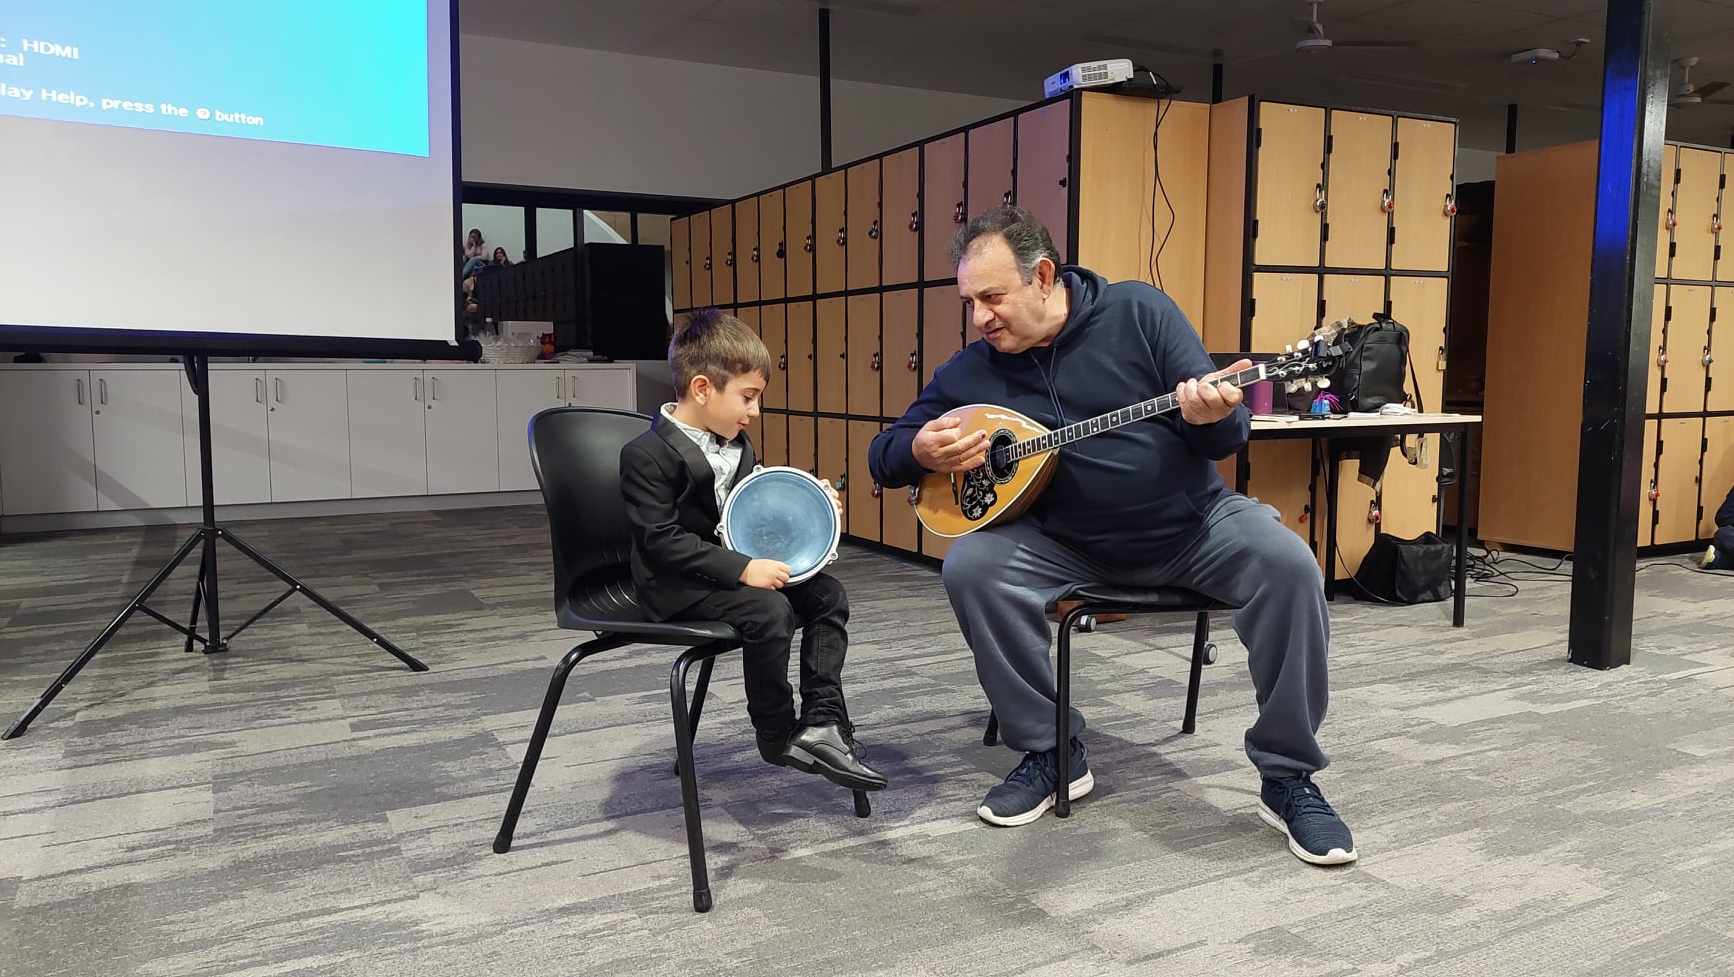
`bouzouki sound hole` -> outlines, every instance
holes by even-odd
[[[991,436],[987,463],[982,467],[991,473],[993,480],[996,484],[1003,484],[1009,481],[1017,472],[1018,462],[1009,457],[1010,448],[1018,440],[1014,433],[1005,429],[999,429]]]

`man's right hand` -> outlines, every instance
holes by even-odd
[[[981,430],[964,436],[958,431],[963,422],[959,417],[939,417],[925,424],[914,438],[911,447],[914,458],[924,469],[934,472],[958,472],[971,470],[985,464],[988,445],[987,433]]]
[[[764,559],[752,559],[740,575],[740,582],[748,586],[763,589],[780,590],[788,583],[790,576],[790,567],[779,561]]]

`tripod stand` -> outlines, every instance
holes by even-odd
[[[188,354],[185,363],[188,380],[198,402],[202,495],[202,523],[97,637],[38,698],[31,708],[0,737],[7,740],[23,735],[34,720],[117,633],[135,612],[142,613],[186,636],[185,652],[191,652],[196,644],[206,655],[226,652],[234,638],[293,595],[300,593],[415,671],[426,671],[428,667],[304,584],[215,521],[213,485],[208,357],[202,354]],[[288,589],[227,635],[221,631],[217,563],[217,541],[222,540],[287,585]],[[197,547],[201,549],[198,581],[188,625],[183,626],[145,603]],[[201,634],[198,629],[201,608],[205,613],[205,632]]]

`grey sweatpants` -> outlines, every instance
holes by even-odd
[[[1281,777],[1323,769],[1328,763],[1315,738],[1327,708],[1327,650],[1329,623],[1321,571],[1307,544],[1283,526],[1274,508],[1232,493],[1207,514],[1201,534],[1181,552],[1156,556],[1148,565],[1132,568],[1105,565],[1042,534],[1040,523],[1027,517],[1009,525],[975,532],[956,541],[944,560],[943,580],[963,635],[973,651],[978,678],[997,716],[1003,741],[1017,751],[1044,751],[1056,747],[1056,687],[1049,655],[1051,635],[1045,609],[1078,585],[1089,583],[1184,587],[1237,606],[1232,624],[1247,649],[1259,715],[1244,737],[1246,753],[1262,774]],[[1085,726],[1077,709],[1071,711],[1071,734],[1077,736]]]

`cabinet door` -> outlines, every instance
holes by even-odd
[[[788,416],[779,412],[768,412],[761,416],[763,435],[760,443],[760,458],[765,466],[783,466],[789,463]]]
[[[880,212],[880,161],[875,159],[850,167],[846,172],[846,237],[847,287],[852,290],[879,286],[882,231]]]
[[[815,434],[814,417],[810,415],[790,414],[787,418],[787,431],[788,445],[787,464],[816,475],[819,471],[815,451]]]
[[[1674,199],[1678,174],[1678,151],[1676,146],[1669,144],[1664,146],[1664,154],[1658,214],[1657,248],[1655,278],[1667,278],[1669,273],[1674,219]]]
[[[1392,268],[1407,270],[1446,271],[1449,266],[1455,205],[1454,163],[1456,147],[1456,126],[1452,123],[1401,117],[1397,123],[1397,143],[1395,151],[1395,199]]]
[[[955,289],[948,286],[923,288],[921,383],[923,387],[930,382],[935,371],[963,348],[963,305]]]
[[[913,402],[918,392],[920,361],[917,339],[918,293],[911,289],[883,293],[881,318],[882,326],[882,396],[881,413],[886,416],[900,416]]]
[[[671,272],[672,279],[673,305],[674,310],[684,310],[692,307],[692,295],[691,288],[692,274],[690,244],[690,220],[684,217],[672,219],[670,226]]]
[[[776,300],[785,297],[785,275],[786,241],[784,227],[784,191],[778,190],[762,195],[758,201],[759,290],[762,300]]]
[[[832,293],[844,290],[846,283],[847,230],[846,219],[846,174],[842,170],[818,177],[815,187],[815,287],[818,293]]]
[[[500,487],[496,371],[489,369],[426,370],[427,384],[426,396],[427,490],[433,494],[496,492]]]
[[[849,534],[859,539],[882,541],[881,502],[885,491],[873,480],[867,461],[871,443],[878,433],[880,424],[876,421],[849,420],[847,434],[847,477],[843,493]],[[824,421],[829,424],[838,422]]]
[[[794,184],[786,189],[784,197],[785,219],[784,233],[787,293],[789,297],[813,295],[816,242],[814,224],[814,183],[809,180]]]
[[[1281,352],[1285,346],[1302,340],[1319,326],[1319,298],[1320,276],[1314,274],[1261,272],[1253,274],[1253,296],[1250,351],[1264,353]]]
[[[968,216],[972,218],[994,208],[1012,203],[1014,194],[1013,175],[1013,149],[1014,119],[1009,118],[975,127],[967,132],[968,168],[967,196],[968,200]]]
[[[271,370],[266,373],[268,392],[268,433],[272,502],[346,498],[351,496],[348,389],[346,370]],[[406,385],[414,371],[399,371]],[[410,400],[419,421],[419,402]]]
[[[735,282],[736,264],[734,250],[733,216],[731,207],[725,205],[710,212],[711,238],[712,302],[720,306],[735,303]]]
[[[880,412],[880,379],[883,365],[880,342],[880,297],[878,293],[851,296],[847,301],[847,412],[852,415],[878,417]]]
[[[1323,283],[1323,321],[1328,324],[1347,317],[1358,323],[1369,323],[1375,314],[1385,312],[1385,277],[1372,275],[1325,275]]]
[[[850,532],[846,517],[852,508],[851,497],[853,493],[847,479],[848,471],[848,460],[849,422],[841,419],[819,418],[817,422],[817,468],[815,473],[822,479],[830,482],[843,498],[845,513],[844,532]],[[870,498],[870,486],[864,486],[869,491],[863,492]]]
[[[348,372],[349,443],[352,496],[358,498],[425,495],[428,491],[428,460],[425,427],[429,392],[427,380],[421,371],[379,370],[356,370]]]
[[[1035,216],[1047,227],[1063,259],[1069,255],[1068,220],[1068,181],[1070,157],[1071,103],[1068,99],[1022,113],[1017,118],[1017,185],[1016,202]]]
[[[98,503],[92,407],[94,396],[88,371],[15,370],[0,372],[0,511],[13,515],[93,511]]]
[[[821,299],[817,304],[817,331],[815,347],[817,380],[817,411],[824,413],[845,413],[848,406],[847,320],[845,298]]]
[[[1414,382],[1419,382],[1420,408],[1431,413],[1441,411],[1446,358],[1446,326],[1449,280],[1445,278],[1425,278],[1393,277],[1390,282],[1391,315],[1410,331],[1410,354],[1415,373]]]
[[[949,256],[950,244],[966,214],[965,189],[965,134],[959,133],[923,145],[923,198],[922,202],[923,280],[934,281],[955,277],[955,268]]]
[[[1645,391],[1645,414],[1659,413],[1662,408],[1664,375],[1663,368],[1666,358],[1667,290],[1666,285],[1656,284],[1654,288],[1650,342],[1647,348],[1647,377]]]
[[[919,547],[919,526],[908,488],[886,489],[875,486],[881,491],[881,541],[887,544],[908,552],[917,552]]]
[[[188,501],[180,388],[185,383],[178,371],[92,370],[91,379],[96,394],[93,409],[93,439],[99,510],[127,510],[186,506]]]
[[[210,369],[209,376],[213,476],[215,500],[218,505],[265,503],[271,501],[270,466],[268,443],[266,377],[262,370]],[[187,505],[202,506],[203,499],[197,398],[186,383],[180,383]]]
[[[694,308],[704,308],[713,305],[712,275],[713,269],[710,218],[708,213],[693,214],[690,219],[691,236],[692,302]]]
[[[811,412],[814,408],[815,368],[814,302],[804,301],[788,304],[786,311],[787,359],[787,405],[791,412]]]
[[[749,198],[735,204],[734,217],[734,240],[733,251],[735,274],[735,298],[740,304],[759,301],[761,290],[760,278],[763,265],[759,235],[758,198]]]
[[[1715,516],[1734,484],[1734,417],[1723,416],[1705,418],[1704,447],[1699,505],[1701,512],[1698,531],[1698,539],[1713,539],[1717,530]]]
[[[1392,204],[1391,157],[1393,118],[1383,115],[1333,110],[1329,115],[1330,124],[1324,237],[1326,266],[1341,268],[1384,268]]]
[[[1709,371],[1709,387],[1706,400],[1706,410],[1711,412],[1734,411],[1734,288],[1720,287],[1714,290],[1714,314]]]
[[[786,339],[785,308],[781,305],[766,305],[761,308],[760,333],[770,355],[773,371],[764,394],[763,405],[768,408],[783,409],[787,406],[788,386],[788,351]]]
[[[1645,422],[1644,429],[1643,460],[1641,470],[1637,546],[1653,545],[1657,508],[1657,455],[1660,421],[1652,419]]]
[[[1305,440],[1253,441],[1247,446],[1248,480],[1245,494],[1277,509],[1284,525],[1310,544],[1313,494],[1312,473],[1313,442]]]
[[[1719,189],[1721,178],[1721,154],[1711,151],[1682,148],[1678,151],[1678,183],[1674,210],[1675,226],[1673,230],[1674,248],[1670,277],[1697,281],[1711,281],[1713,273]]]
[[[1692,541],[1697,538],[1701,447],[1703,432],[1703,418],[1685,418],[1660,420],[1660,442],[1657,455],[1657,484],[1655,545]]]
[[[1400,538],[1412,538],[1424,532],[1437,532],[1439,522],[1439,497],[1438,474],[1440,434],[1408,436],[1388,460],[1380,493],[1381,529]]]
[[[1713,363],[1710,349],[1711,309],[1712,287],[1673,285],[1668,288],[1668,309],[1666,314],[1667,344],[1663,368],[1664,383],[1661,410],[1674,413],[1703,411],[1709,364]],[[1734,349],[1728,354],[1734,358]]]
[[[1263,265],[1317,266],[1319,262],[1324,186],[1325,110],[1313,107],[1264,102],[1258,108],[1256,191],[1253,262]]]
[[[913,148],[885,157],[882,167],[882,236],[882,279],[887,285],[911,283],[917,280],[920,237],[919,150]]]
[[[607,408],[629,411],[637,411],[636,386],[636,368],[628,366],[598,367],[566,371],[564,395],[570,406]]]
[[[496,383],[496,436],[499,488],[503,491],[533,490],[538,488],[529,453],[528,428],[530,419],[542,410],[566,405],[564,372],[556,369],[531,368],[499,370]]]

